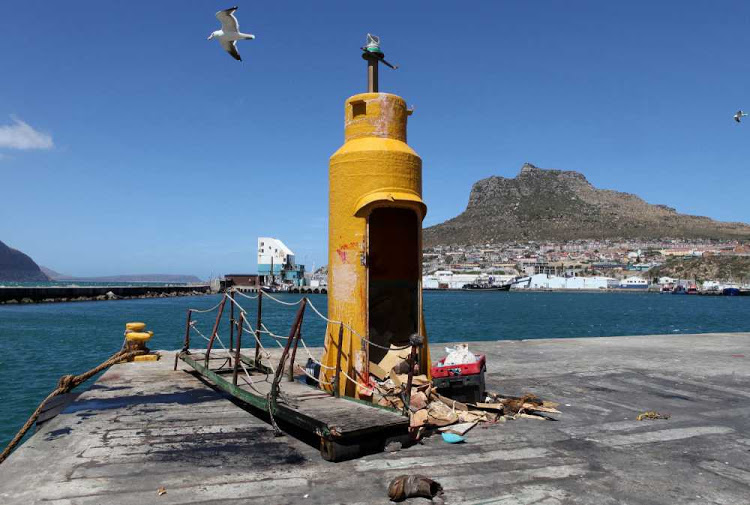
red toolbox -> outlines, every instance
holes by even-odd
[[[438,388],[439,394],[458,401],[470,403],[484,402],[485,392],[485,380],[486,362],[485,355],[477,354],[477,361],[466,364],[444,365],[445,357],[431,367],[431,373],[433,385]]]

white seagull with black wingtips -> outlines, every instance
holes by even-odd
[[[208,40],[216,38],[224,49],[233,57],[237,60],[242,61],[241,57],[236,48],[236,40],[251,40],[256,37],[251,34],[244,34],[239,31],[239,24],[234,14],[238,7],[235,6],[216,13],[216,18],[222,23],[222,28],[213,32],[208,38]]]

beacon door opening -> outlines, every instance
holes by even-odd
[[[401,345],[408,344],[409,336],[419,331],[421,313],[419,297],[420,267],[419,218],[412,208],[374,208],[368,217],[368,255],[367,259],[368,279],[368,321],[369,339],[377,345],[388,347],[392,344]],[[387,351],[371,345],[368,351],[370,361],[377,363],[383,358]]]

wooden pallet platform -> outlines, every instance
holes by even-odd
[[[390,439],[404,439],[408,434],[409,419],[399,411],[370,404],[353,398],[337,397],[302,382],[303,375],[290,382],[285,375],[280,381],[280,392],[273,413],[274,417],[320,437],[322,458],[331,461],[339,461],[357,456],[366,451],[382,450]],[[193,368],[217,387],[239,400],[268,413],[271,407],[269,397],[273,381],[273,370],[278,362],[278,356],[272,356],[257,368],[249,355],[254,351],[250,349],[240,355],[248,373],[240,369],[237,385],[232,384],[233,357],[224,350],[211,352],[208,368],[205,364],[205,353],[180,354],[180,359]]]

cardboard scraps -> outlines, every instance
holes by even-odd
[[[388,374],[398,363],[399,363],[405,360],[410,356],[411,348],[399,349],[393,344],[391,344],[390,349],[377,365]]]
[[[459,419],[457,413],[447,405],[439,401],[430,402],[427,412],[429,424],[440,427],[456,423]]]
[[[457,411],[458,420],[462,423],[481,422],[485,422],[489,421],[489,417],[487,412],[484,412],[475,410],[473,411]]]
[[[377,379],[384,380],[388,377],[388,371],[385,370],[377,364],[369,361],[369,366],[368,370],[370,375],[376,377]]]
[[[426,394],[417,390],[413,388],[413,390],[410,399],[410,408],[417,410],[424,409],[428,404],[428,398]]]
[[[428,423],[428,413],[427,409],[422,409],[417,411],[410,414],[410,427],[414,428],[427,425]]]

